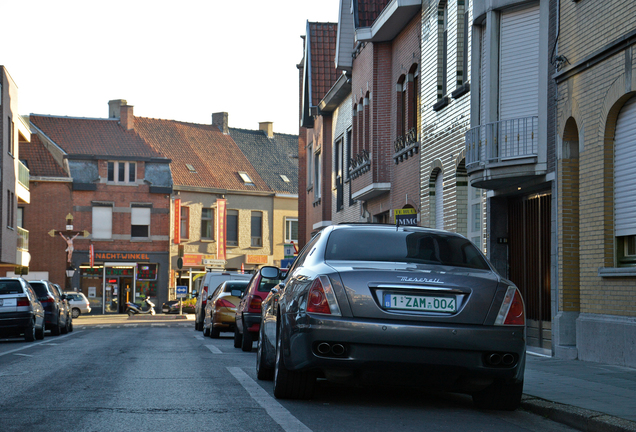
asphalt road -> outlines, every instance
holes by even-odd
[[[429,393],[413,390],[362,389],[320,382],[313,401],[279,401],[272,396],[272,382],[257,381],[255,374],[255,348],[251,354],[234,348],[231,334],[222,334],[222,339],[203,338],[201,332],[195,332],[193,322],[173,320],[160,322],[123,320],[111,323],[97,320],[75,320],[75,331],[67,335],[52,337],[48,332],[43,342],[27,343],[19,339],[0,340],[0,427],[1,431],[189,431],[308,431],[321,432],[344,431],[350,432],[393,431],[524,431],[559,432],[573,429],[521,410],[510,412],[481,411],[473,407],[470,397],[462,395]]]

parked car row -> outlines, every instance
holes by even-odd
[[[307,399],[312,397],[318,378],[374,387],[380,385],[405,385],[470,394],[478,408],[513,410],[520,405],[524,381],[526,338],[525,308],[520,291],[512,282],[500,276],[479,249],[464,237],[454,233],[417,227],[401,227],[368,224],[329,226],[315,235],[300,253],[286,274],[274,267],[261,267],[244,294],[236,314],[235,343],[258,328],[258,341],[255,365],[258,379],[274,381],[274,396],[284,399]],[[255,282],[270,290],[260,304],[261,314],[258,326],[253,326],[249,306],[260,303],[250,296]],[[269,287],[269,282],[281,279],[281,283]],[[252,345],[239,345],[247,351]]]
[[[24,336],[26,341],[43,340],[45,330],[50,330],[52,335],[64,334],[73,331],[72,312],[72,307],[69,302],[67,295],[63,293],[59,285],[44,280],[28,281],[20,277],[0,277],[0,333],[6,336]]]

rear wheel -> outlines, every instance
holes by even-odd
[[[237,328],[235,326],[234,333],[234,347],[237,348],[241,348],[242,344],[242,334],[240,333],[239,332]]]
[[[260,334],[257,343],[257,353],[256,366],[257,378],[260,380],[272,380],[274,376],[274,369],[267,367],[266,362],[266,354],[264,344],[264,335],[263,326],[261,326]]]
[[[288,370],[285,366],[282,351],[282,343],[279,331],[277,336],[276,359],[274,371],[274,394],[276,398],[285,399],[309,399],[312,397],[316,380],[315,374],[307,371],[294,371]]]
[[[210,337],[216,339],[220,338],[220,329],[218,328],[213,327],[211,323],[210,333]]]
[[[62,326],[60,330],[61,332],[61,334],[67,334],[69,330],[68,331],[69,325],[69,320],[67,316],[64,326]]]
[[[203,336],[206,337],[206,336],[210,336],[210,329],[209,327],[205,327],[205,326],[204,324],[203,331]]]
[[[36,337],[35,321],[31,320],[29,325],[24,329],[24,335],[25,341],[30,342],[31,342],[35,341]]]
[[[488,387],[483,390],[472,395],[474,403],[478,408],[485,409],[503,410],[514,411],[520,406],[523,388],[523,382],[517,383],[509,384],[501,380],[497,380]]]
[[[247,352],[251,352],[252,348],[253,337],[251,332],[246,330],[246,326],[244,324],[243,326],[243,330],[244,328],[241,346],[242,351]]]
[[[77,318],[80,316],[81,312],[78,308],[73,308],[72,311],[72,318],[76,319]]]
[[[42,323],[42,326],[38,329],[37,327],[35,330],[35,339],[39,340],[43,340],[44,338],[44,333],[45,329],[44,327],[44,323]]]
[[[61,334],[62,327],[61,326],[60,319],[62,319],[58,316],[57,322],[55,326],[53,327],[51,331],[54,336],[57,336]]]

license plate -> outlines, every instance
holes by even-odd
[[[385,308],[390,309],[411,310],[418,311],[441,312],[456,312],[456,299],[451,297],[421,296],[413,295],[391,294],[384,294],[384,304]]]

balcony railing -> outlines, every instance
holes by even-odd
[[[538,116],[527,117],[500,121],[478,126],[471,129],[466,133],[466,163],[467,169],[476,168],[481,165],[496,163],[507,160],[528,157],[536,157],[538,153]]]
[[[23,250],[24,251],[28,251],[29,249],[29,231],[20,227],[17,227],[18,238],[17,243],[17,249]]]
[[[369,150],[363,149],[362,151],[349,160],[349,171],[350,177],[354,179],[365,173],[369,171],[370,169],[371,160]]]
[[[30,171],[21,161],[18,161],[18,182],[24,186],[27,190],[29,189],[29,185]]]

